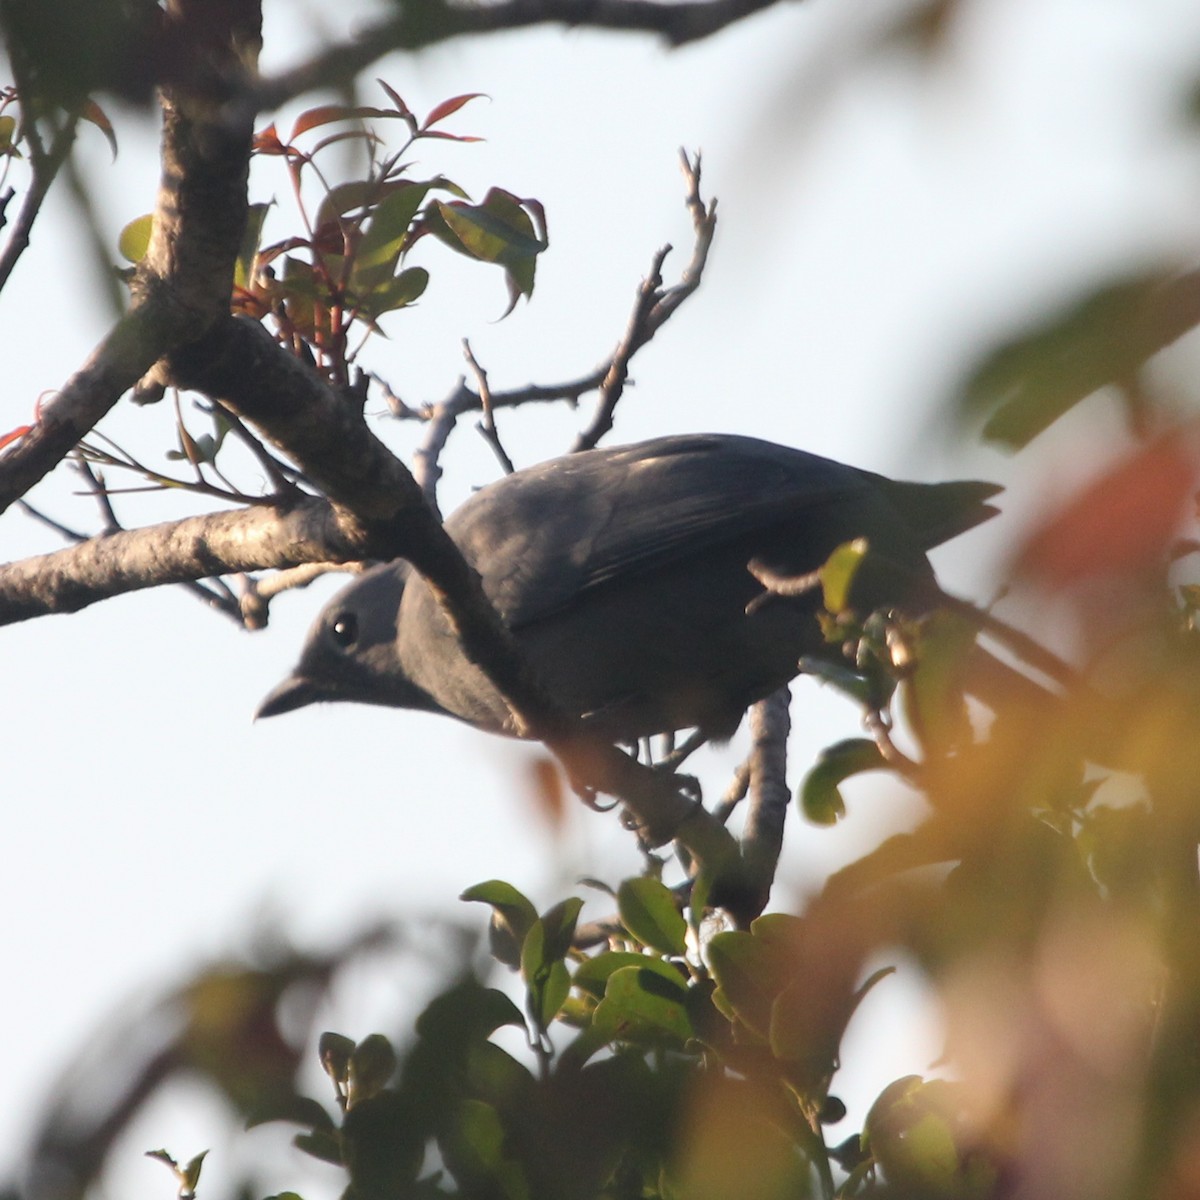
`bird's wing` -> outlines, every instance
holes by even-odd
[[[851,467],[804,452],[753,439],[719,435],[666,437],[628,447],[577,455],[517,473],[481,491],[448,520],[447,529],[483,575],[485,589],[511,627],[518,628],[571,604],[584,591],[743,537],[752,556],[754,534],[794,522],[800,538],[806,525],[817,528],[836,512],[839,520],[860,504],[871,509],[880,497],[869,476]]]

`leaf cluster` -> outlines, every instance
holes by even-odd
[[[263,245],[263,234],[272,203],[250,204],[246,231],[235,266],[231,311],[272,323],[280,342],[314,365],[334,384],[348,385],[359,353],[371,334],[381,333],[380,319],[418,302],[430,282],[426,266],[407,266],[409,254],[427,236],[476,261],[497,264],[504,270],[509,296],[508,315],[521,297],[533,295],[537,258],[549,246],[541,203],[493,186],[477,204],[458,183],[443,175],[414,180],[409,152],[421,140],[477,142],[477,137],[449,132],[439,126],[480,95],[472,92],[437,103],[421,121],[392,87],[380,80],[391,106],[323,105],[301,112],[285,139],[273,123],[254,135],[253,155],[283,162],[302,231]],[[154,216],[145,214],[126,225],[118,242],[123,257],[134,265],[142,261],[150,244]],[[365,171],[334,182],[326,165],[334,148],[349,144],[364,151]],[[404,134],[392,150],[379,128],[397,124]]]

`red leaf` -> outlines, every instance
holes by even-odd
[[[0,450],[9,444],[23,437],[33,430],[34,426],[30,425],[21,425],[6,434],[0,436]]]
[[[276,127],[273,122],[265,129],[255,134],[252,143],[252,148],[254,152],[259,154],[280,156],[286,154],[287,150],[277,135]]]
[[[446,100],[438,104],[430,111],[421,127],[422,132],[427,131],[430,127],[458,110],[473,99],[483,97],[485,93],[467,93]]]
[[[377,81],[392,101],[396,109],[397,113],[404,117],[412,117],[411,111],[397,92],[388,84],[383,80],[377,78]]]
[[[441,139],[467,143],[476,143],[486,141],[482,137],[466,135],[457,135],[442,131],[421,130],[421,134],[422,138]]]
[[[116,137],[111,122],[103,110],[92,99],[86,99],[80,111],[81,118],[95,125],[104,135],[110,146],[114,161],[117,156],[118,149]]]
[[[293,128],[291,137],[293,141],[303,133],[320,126],[341,121],[361,121],[371,118],[394,118],[397,114],[390,111],[371,106],[324,105],[307,110],[298,117]]]
[[[1016,571],[1052,588],[1067,586],[1089,578],[1131,574],[1152,569],[1163,563],[1197,481],[1198,467],[1196,447],[1190,430],[1174,430],[1137,450],[1097,480],[1087,485],[1028,539],[1017,560]]]

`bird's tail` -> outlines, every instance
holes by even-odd
[[[923,549],[928,550],[963,533],[996,515],[999,509],[986,502],[1003,490],[999,485],[980,481],[960,481],[929,484],[886,480],[887,491],[893,502],[919,537]]]

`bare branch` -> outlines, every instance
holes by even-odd
[[[86,459],[81,459],[75,465],[80,474],[84,477],[89,489],[95,497],[100,508],[103,521],[103,532],[106,534],[118,531],[122,528],[114,510],[105,486],[103,476],[97,473]]]
[[[790,790],[786,781],[787,741],[790,730],[790,694],[786,686],[751,707],[749,720],[753,749],[749,758],[749,805],[742,840],[742,854],[747,888],[755,897],[752,915],[757,915],[766,906],[782,846],[784,825],[790,800]]]
[[[145,588],[197,580],[235,572],[327,560],[339,553],[348,561],[364,557],[364,547],[350,536],[338,513],[323,500],[308,498],[286,510],[266,504],[247,509],[218,513],[90,538],[73,547],[0,566],[0,625],[44,615],[76,611],[98,601]],[[81,537],[56,523],[54,527],[64,536]]]
[[[279,569],[260,579],[245,573],[237,575],[240,588],[235,604],[245,628],[253,631],[265,628],[268,624],[270,601],[286,591],[306,587],[316,579],[333,572],[358,574],[370,564],[363,562],[335,563],[331,562],[304,563],[294,568]]]
[[[425,420],[428,428],[421,448],[417,451],[414,472],[429,503],[435,504],[440,455],[460,415],[482,409],[493,414],[498,409],[526,404],[566,400],[576,404],[582,396],[599,389],[601,402],[587,429],[578,436],[571,450],[591,449],[612,427],[612,417],[628,376],[630,361],[699,286],[716,226],[716,202],[705,205],[700,194],[700,157],[692,160],[681,150],[681,163],[687,185],[686,203],[693,220],[695,239],[691,258],[678,283],[664,291],[661,270],[669,246],[657,251],[646,279],[640,285],[626,331],[612,355],[591,372],[576,379],[552,385],[532,385],[505,391],[492,390],[484,374],[478,394],[462,378],[448,397],[436,405],[414,408],[402,402],[382,380],[391,413],[399,420]],[[479,379],[479,366],[468,356]]]
[[[60,130],[56,131],[52,145],[46,151],[32,121],[28,121],[32,177],[0,257],[0,291],[4,288],[16,264],[29,245],[32,229],[48,192],[74,142],[78,119],[73,115]]]
[[[184,581],[179,584],[190,592],[202,603],[243,624],[238,604],[233,599],[227,588],[217,587],[210,588],[196,581]],[[104,536],[122,530],[104,488],[103,479],[95,474],[87,462],[78,464],[81,473],[85,475],[101,509],[105,522]],[[33,519],[47,526],[69,542],[80,544],[91,541],[93,536],[69,528],[22,500],[17,502],[17,506]]]
[[[576,451],[592,448],[612,429],[614,409],[622,394],[633,355],[653,338],[661,327],[699,286],[716,226],[716,200],[706,206],[700,196],[701,162],[699,154],[692,160],[680,150],[681,165],[687,184],[686,202],[693,221],[695,240],[692,258],[675,286],[663,291],[661,269],[670,246],[663,247],[655,257],[650,273],[639,289],[637,300],[624,337],[611,358],[600,388],[600,403],[591,423],[578,437],[572,449]]]
[[[494,411],[487,373],[477,360],[467,339],[463,339],[464,354],[475,375],[479,390],[479,397],[484,419],[476,426],[492,447],[505,473],[510,475],[515,469],[513,462],[501,442],[494,418]]]

